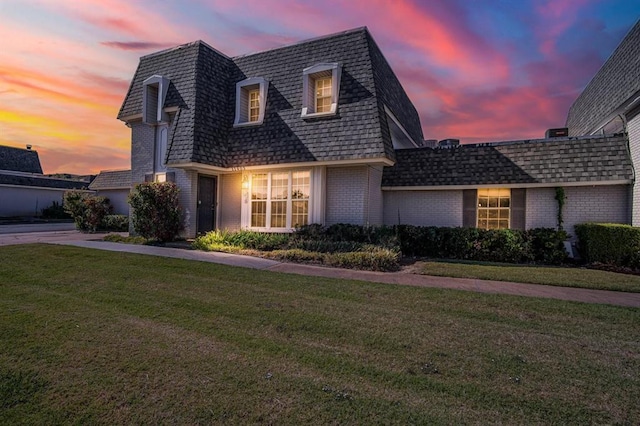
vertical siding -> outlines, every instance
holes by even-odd
[[[635,181],[632,192],[632,203],[631,207],[632,223],[633,226],[640,226],[640,183],[638,179],[638,174],[640,171],[640,114],[638,114],[627,123],[627,128],[630,146],[631,158],[635,172]]]
[[[574,235],[574,226],[580,223],[589,222],[612,223],[621,223],[625,224],[630,222],[629,211],[629,198],[630,185],[613,185],[607,186],[565,187],[566,200],[563,212],[564,222],[564,228],[569,234]]]
[[[454,227],[462,226],[462,205],[463,201],[462,190],[442,191],[384,191],[384,225],[406,224],[420,226],[431,226]]]
[[[218,226],[220,229],[239,230],[241,226],[242,181],[242,176],[240,172],[235,174],[221,175],[218,179],[218,188],[219,192],[218,199]]]
[[[175,171],[176,183],[180,189],[179,198],[179,202],[183,212],[183,224],[184,228],[180,236],[187,238],[194,238],[196,235],[197,213],[197,172],[193,171],[187,171],[179,169],[168,169],[171,171]]]
[[[527,188],[526,205],[526,220],[527,228],[555,228],[557,225],[557,202],[555,199],[555,188]],[[565,222],[565,229],[569,232],[573,232],[573,228],[566,228]]]
[[[361,225],[365,225],[365,203],[368,197],[368,169],[365,165],[356,167],[343,167],[327,168],[326,185],[326,224],[330,225],[338,223],[348,223]]]

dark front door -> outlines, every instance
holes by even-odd
[[[199,176],[198,179],[198,190],[197,213],[197,233],[202,234],[212,230],[215,228],[216,218],[216,199],[217,177]]]

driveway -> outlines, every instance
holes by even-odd
[[[88,234],[77,231],[73,223],[33,223],[31,224],[8,224],[0,225],[0,246],[35,243],[59,243],[65,241],[76,241],[101,240],[104,234]]]

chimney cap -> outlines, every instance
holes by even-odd
[[[26,147],[27,150],[31,150],[32,149],[32,145],[31,144],[27,144]]]

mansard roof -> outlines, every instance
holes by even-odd
[[[575,136],[591,134],[598,130],[598,127],[603,125],[617,114],[623,112],[626,107],[640,96],[640,20],[639,20],[604,64],[570,108],[566,122],[570,136]]]
[[[410,187],[506,185],[572,185],[605,182],[631,183],[633,176],[633,171],[627,147],[628,141],[626,135],[615,135],[596,137],[578,137],[519,141],[470,145],[462,145],[452,148],[421,148],[396,151],[397,163],[392,167],[384,168],[382,186],[387,188]]]
[[[37,151],[33,150],[6,146],[0,146],[0,170],[42,174],[42,169]]]
[[[393,161],[395,157],[385,107],[389,109],[416,142],[423,140],[417,112],[373,39],[366,28],[359,28],[261,52],[229,58],[203,42],[198,41],[143,57],[139,65],[119,114],[117,118],[127,121],[135,119],[142,113],[142,81],[153,75],[162,75],[171,81],[164,107],[177,107],[169,139],[168,165],[198,163],[221,167],[236,167],[304,162],[379,159]],[[341,79],[337,115],[329,117],[307,119],[301,118],[303,81],[303,69],[320,63],[340,63]],[[233,127],[235,107],[235,83],[251,77],[262,77],[269,83],[264,122],[258,126]]]

